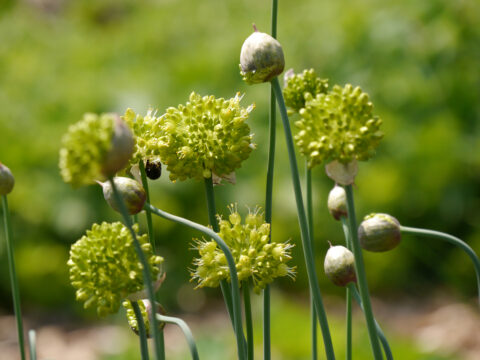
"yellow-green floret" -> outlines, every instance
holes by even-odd
[[[328,89],[328,80],[319,78],[313,68],[308,70],[304,70],[301,74],[295,74],[287,78],[285,82],[285,87],[283,91],[286,106],[292,109],[294,113],[305,107],[305,96],[309,94],[314,97],[321,93],[327,93]]]
[[[218,235],[223,239],[230,249],[236,264],[239,281],[253,279],[254,290],[257,293],[276,278],[288,275],[294,277],[294,268],[288,266],[287,262],[291,259],[291,251],[292,245],[287,242],[283,243],[269,242],[270,224],[264,222],[264,217],[258,208],[248,214],[243,224],[240,214],[236,210],[232,205],[230,209],[231,213],[226,221],[218,216],[220,230]],[[218,287],[220,280],[230,280],[230,274],[226,259],[224,254],[213,240],[209,241],[197,239],[195,248],[199,251],[200,257],[194,260],[194,270],[191,277],[198,282],[198,287]]]
[[[358,87],[348,84],[343,88],[337,85],[328,94],[320,93],[314,97],[307,93],[305,107],[301,109],[299,113],[302,118],[294,123],[299,130],[295,137],[295,141],[301,152],[308,160],[308,166],[311,168],[325,161],[329,162],[335,160],[345,164],[355,160],[367,160],[374,155],[375,149],[383,135],[379,128],[382,122],[380,118],[373,115],[373,105],[369,100],[369,96]]]
[[[76,290],[76,299],[85,303],[84,308],[95,307],[99,316],[116,313],[121,305],[121,301],[131,294],[142,290],[144,286],[142,267],[134,247],[133,239],[128,229],[120,222],[110,223],[104,222],[100,224],[94,224],[90,230],[71,247],[68,263],[71,283]],[[157,279],[161,272],[162,257],[154,255],[150,244],[147,235],[136,235],[149,265],[152,279]],[[134,230],[138,234],[138,225],[134,225]]]
[[[193,92],[186,104],[168,108],[165,114],[159,118],[161,131],[158,140],[158,149],[162,163],[166,165],[172,181],[183,180],[189,178],[200,179],[212,177],[212,173],[221,176],[228,175],[241,166],[242,161],[246,160],[254,147],[249,126],[245,122],[253,108],[253,104],[247,108],[240,107],[241,96],[237,95],[233,98],[227,100],[210,96],[203,97]]]
[[[64,181],[76,187],[93,184],[96,180],[100,180],[104,178],[102,171],[102,163],[111,147],[112,139],[114,132],[114,127],[115,115],[107,113],[99,115],[91,113],[86,113],[82,120],[70,126],[67,133],[63,136],[59,164],[61,175]]]

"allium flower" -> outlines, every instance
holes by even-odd
[[[138,301],[138,303],[142,316],[145,327],[147,339],[152,336],[150,329],[150,319],[152,308],[150,301],[145,299]],[[138,335],[139,333],[138,322],[130,300],[125,300],[122,304],[126,311],[127,320],[131,329]],[[165,312],[161,305],[157,304],[157,312],[163,313]],[[159,328],[163,328],[166,324],[163,322],[158,322]]]
[[[85,303],[84,308],[95,307],[99,316],[116,313],[121,305],[121,301],[129,295],[142,291],[144,287],[142,265],[138,258],[129,230],[121,222],[109,223],[104,222],[100,224],[94,224],[91,230],[87,230],[86,234],[71,247],[70,256],[68,263],[71,283],[76,289],[76,299]],[[159,278],[161,274],[162,257],[154,255],[150,244],[147,235],[136,235],[150,266],[150,270],[153,279]],[[134,225],[134,231],[138,233],[138,225]]]
[[[369,100],[368,94],[364,93],[360,88],[348,84],[343,88],[337,85],[327,94],[321,93],[313,97],[310,93],[306,93],[305,100],[305,107],[299,111],[301,118],[295,124],[299,130],[295,138],[296,143],[301,153],[307,157],[310,169],[324,161],[328,162],[337,160],[341,163],[345,164],[355,160],[366,160],[373,156],[375,149],[383,135],[379,128],[382,122],[378,117],[373,115],[373,105]]]
[[[176,108],[170,107],[163,116],[159,118],[160,133],[158,146],[161,162],[166,165],[172,181],[183,180],[190,178],[199,179],[208,178],[215,174],[221,177],[227,176],[240,167],[243,160],[247,159],[254,147],[249,127],[245,122],[254,107],[242,108],[240,104],[241,96],[237,95],[233,98],[227,100],[210,96],[202,97],[196,93],[192,93],[186,105],[180,105]]]
[[[319,78],[313,68],[308,70],[304,70],[302,74],[294,74],[285,78],[285,87],[283,91],[286,106],[290,107],[294,112],[298,112],[305,107],[305,98],[306,94],[310,94],[311,97],[315,97],[319,94],[325,94],[328,90],[328,80]]]
[[[145,117],[135,113],[132,109],[128,108],[123,118],[132,131],[135,139],[134,153],[130,161],[130,166],[137,165],[141,161],[159,161],[160,156],[159,153],[159,146],[158,139],[162,132],[161,123],[160,118],[156,116],[156,112],[150,108]]]
[[[282,276],[294,276],[294,269],[286,264],[291,258],[290,250],[294,246],[287,242],[283,243],[269,243],[270,224],[264,222],[264,216],[257,208],[246,216],[244,224],[234,205],[229,207],[231,213],[226,221],[218,215],[220,230],[219,235],[230,248],[236,265],[239,281],[245,280],[251,277],[253,281],[254,289],[257,293],[276,278]],[[217,287],[222,279],[230,280],[230,275],[225,256],[217,245],[215,241],[196,240],[196,248],[201,256],[193,261],[195,268],[192,274],[192,278],[198,281],[198,287]]]
[[[112,176],[126,165],[133,152],[133,137],[130,131],[123,121],[116,114],[98,114],[86,113],[82,120],[70,126],[67,133],[63,136],[59,164],[61,175],[64,181],[71,184],[75,187],[92,184],[97,180],[102,180],[106,177]]]

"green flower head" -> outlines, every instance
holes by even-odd
[[[75,187],[92,184],[97,180],[102,180],[113,175],[127,164],[133,150],[133,138],[129,129],[119,117],[110,113],[98,115],[87,112],[82,120],[70,126],[67,133],[63,136],[59,164],[61,175],[64,181],[71,184]]]
[[[224,220],[218,215],[220,230],[218,234],[230,248],[236,265],[239,281],[252,278],[255,292],[257,293],[276,278],[282,276],[294,276],[294,269],[285,264],[291,259],[290,251],[293,245],[287,242],[283,243],[269,242],[270,224],[264,222],[264,217],[258,208],[248,214],[242,225],[242,219],[235,206],[231,205],[228,220]],[[196,240],[196,248],[201,256],[193,261],[195,268],[192,274],[192,278],[198,281],[198,287],[218,287],[220,280],[230,280],[230,275],[225,256],[217,245],[215,241]]]
[[[150,319],[152,308],[150,301],[146,299],[138,301],[138,303],[142,316],[145,327],[147,337],[149,338],[153,335],[150,330]],[[126,311],[127,320],[131,329],[138,335],[139,333],[138,323],[131,301],[125,300],[122,304]],[[164,309],[157,303],[157,312],[165,313]],[[159,329],[161,329],[165,326],[165,322],[158,322]]]
[[[285,87],[283,91],[286,106],[287,106],[293,110],[293,112],[298,112],[305,107],[305,96],[308,94],[315,98],[319,94],[323,94],[327,93],[328,87],[328,80],[318,78],[313,68],[308,70],[304,70],[302,74],[293,74],[293,71],[288,71],[285,75]]]
[[[367,160],[373,156],[375,149],[383,135],[379,128],[383,121],[373,114],[373,105],[369,100],[368,94],[364,93],[360,88],[348,84],[343,88],[337,85],[328,94],[320,93],[314,97],[307,92],[305,99],[305,107],[300,110],[301,119],[295,123],[299,131],[295,137],[296,144],[300,148],[300,152],[307,157],[310,169],[324,161],[328,162],[337,160],[341,163],[345,164],[355,160]]]
[[[246,160],[254,147],[249,127],[245,122],[250,112],[254,109],[254,105],[244,108],[240,106],[241,96],[237,95],[233,98],[227,100],[210,96],[202,97],[196,93],[192,93],[186,105],[180,105],[176,108],[170,107],[163,116],[159,118],[160,131],[158,141],[158,149],[162,163],[166,165],[172,181],[180,180],[182,181],[188,178],[201,179],[210,177],[214,174],[221,177],[227,176],[241,166],[242,161]]]
[[[160,137],[162,132],[160,119],[156,116],[156,112],[152,109],[149,109],[145,117],[135,113],[132,109],[128,108],[124,116],[122,117],[133,133],[135,142],[133,157],[130,160],[130,167],[135,165],[142,161],[157,161],[160,159],[158,138]]]
[[[90,230],[71,247],[68,263],[71,283],[76,290],[76,299],[85,303],[84,308],[95,307],[99,316],[116,313],[121,305],[121,301],[129,295],[142,291],[144,287],[142,265],[137,256],[129,230],[121,222],[109,223],[104,222],[100,224],[94,224]],[[137,238],[148,261],[153,279],[158,279],[161,274],[161,266],[163,258],[154,254],[146,235],[138,235]],[[134,225],[134,231],[138,233],[138,225]]]

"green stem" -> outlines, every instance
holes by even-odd
[[[154,214],[166,219],[186,226],[201,232],[215,241],[223,252],[225,256],[230,273],[231,281],[232,303],[233,312],[234,316],[235,332],[237,340],[238,355],[240,360],[245,360],[245,340],[243,336],[243,329],[241,313],[241,307],[239,285],[235,262],[230,250],[224,241],[211,229],[207,227],[177,216],[168,213],[155,207],[150,204],[146,203],[143,208],[149,207]]]
[[[376,320],[374,320],[374,321],[376,332],[382,344],[386,357],[387,360],[393,360],[393,355],[390,348],[389,344],[385,336],[383,331]],[[353,282],[348,284],[348,289],[355,299],[363,311],[365,311],[362,302],[360,295],[357,290]]]
[[[13,300],[14,312],[16,320],[17,331],[19,347],[22,360],[25,360],[25,351],[22,318],[18,280],[16,273],[14,254],[14,248],[13,239],[10,216],[8,206],[7,195],[2,195],[2,199],[6,240],[7,255],[8,259],[10,279]]]
[[[272,227],[273,191],[274,168],[276,139],[276,101],[273,88],[271,85],[270,92],[269,128],[269,145],[266,184],[265,215],[265,221],[270,224],[270,228],[269,241],[271,241]],[[271,360],[271,328],[270,291],[270,286],[268,283],[263,290],[263,344],[264,360]],[[272,0],[272,29],[271,27],[272,37],[276,37],[277,28],[278,0]]]
[[[458,238],[448,234],[442,232],[431,230],[414,228],[410,227],[401,226],[400,228],[401,232],[407,234],[425,236],[435,238],[446,241],[461,248],[463,250],[464,250],[471,259],[473,263],[476,274],[478,292],[479,294],[479,303],[480,301],[480,262],[474,250],[462,240]]]
[[[147,338],[146,330],[141,311],[137,301],[131,301],[132,307],[134,311],[137,322],[138,330],[138,334],[140,343],[141,355],[141,359],[144,360],[148,360],[149,358]]]
[[[308,225],[310,237],[312,251],[315,259],[314,235],[313,206],[312,176],[312,172],[308,165],[308,161],[305,161],[306,177],[306,193],[307,209]],[[312,360],[316,360],[318,358],[317,341],[317,317],[312,295],[310,293],[311,313],[311,326],[312,356]]]
[[[31,329],[33,330],[29,330],[28,334],[29,342],[30,356],[30,360],[35,360],[37,359],[36,348],[36,334],[35,330]]]
[[[352,250],[352,245],[349,233],[349,227],[348,222],[346,217],[342,216],[341,216],[340,220],[341,220],[346,243],[347,247],[351,252]]]
[[[174,324],[178,326],[183,332],[188,344],[192,358],[194,360],[199,360],[198,350],[197,349],[196,344],[191,331],[187,324],[182,319],[174,317],[162,315],[157,313],[156,318],[157,320],[162,322]]]
[[[316,272],[311,244],[301,190],[298,168],[290,126],[281,88],[279,83],[278,78],[273,78],[272,83],[279,108],[283,124],[291,170],[292,180],[296,199],[298,220],[300,227],[304,256],[306,264],[308,279],[316,310],[322,332],[326,355],[328,360],[335,359],[333,347],[326,314],[318,284],[318,277]]]
[[[352,298],[351,291],[348,287],[346,290],[346,360],[352,360]]]
[[[353,190],[352,185],[345,186],[347,201],[347,209],[350,239],[353,253],[354,254],[357,279],[361,297],[364,308],[364,313],[373,354],[375,360],[382,360],[382,355],[376,331],[375,322],[372,309],[366,276],[362,251],[358,239],[356,218],[354,205]]]
[[[156,244],[154,234],[153,224],[151,212],[150,210],[146,210],[146,215],[148,234],[151,245],[152,243],[152,247],[154,254],[156,251]],[[140,160],[139,163],[140,174],[141,174],[142,185],[145,191],[146,195],[146,202],[150,203],[150,196],[149,191],[148,180],[146,175],[145,168],[143,161],[144,160]]]
[[[251,308],[250,293],[249,283],[247,279],[242,282],[242,287],[244,303],[245,315],[245,322],[247,337],[247,360],[254,360],[254,346],[253,327],[252,312]]]
[[[147,294],[151,304],[156,304],[152,280],[150,273],[150,268],[140,244],[132,227],[132,223],[123,200],[112,178],[110,178],[109,181],[112,187],[116,201],[120,208],[120,211],[124,219],[124,221],[131,234],[136,252],[143,267],[142,272]],[[154,340],[156,360],[164,360],[165,356],[160,335],[156,317],[152,313],[151,322],[152,336]]]

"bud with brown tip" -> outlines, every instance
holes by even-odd
[[[326,255],[324,263],[324,269],[327,276],[335,285],[340,286],[345,286],[351,282],[356,282],[356,276],[354,262],[354,256],[352,252],[343,246],[331,246]]]
[[[254,84],[268,82],[283,72],[285,64],[284,56],[282,47],[276,39],[266,33],[258,32],[255,28],[255,32],[246,39],[242,47],[240,57],[240,62],[241,74],[244,80],[249,84]]]
[[[340,220],[341,217],[347,217],[347,202],[345,189],[341,186],[335,185],[333,189],[330,192],[328,196],[328,208],[330,213],[336,220]]]
[[[115,177],[113,180],[118,191],[124,202],[128,212],[130,215],[136,214],[142,210],[146,200],[146,193],[142,186],[137,181],[130,178],[122,177]],[[115,211],[120,212],[120,208],[115,199],[112,186],[110,182],[99,183],[102,187],[105,200]]]
[[[0,163],[0,195],[5,195],[9,194],[12,190],[14,186],[15,181],[13,175],[8,167]]]
[[[371,214],[365,217],[364,220],[360,225],[358,231],[358,235],[360,243],[363,249],[374,252],[384,252],[393,249],[400,243],[401,239],[400,224],[397,219],[387,214],[375,213],[377,214]]]

